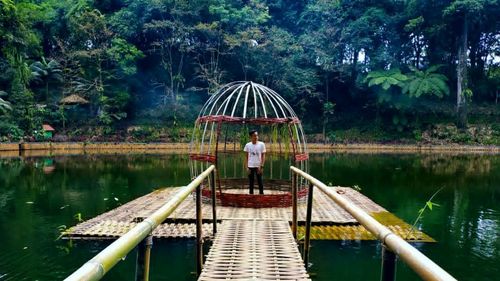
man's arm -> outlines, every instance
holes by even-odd
[[[262,143],[263,148],[262,150],[261,163],[261,167],[263,167],[266,159],[266,147],[264,143]]]
[[[258,169],[258,173],[261,174],[263,173],[264,164],[265,160],[265,152],[262,152],[261,156],[261,160],[260,167]]]
[[[266,157],[266,148],[264,143],[262,143],[262,144],[261,161],[260,166],[258,170],[259,174],[262,174],[263,173],[263,169]]]
[[[246,170],[248,169],[247,164],[248,166],[248,162],[249,154],[247,149],[247,145],[245,145],[243,150],[245,154],[245,160],[243,164],[243,168]]]

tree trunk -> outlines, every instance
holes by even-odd
[[[49,95],[49,83],[47,80],[45,87],[45,102],[48,103]]]
[[[457,114],[457,127],[464,129],[467,125],[467,116],[466,99],[464,93],[467,87],[467,37],[468,29],[467,16],[464,16],[463,33],[460,39],[458,50],[457,78],[457,104],[456,108]]]
[[[328,121],[328,113],[324,114],[326,113],[324,111],[323,126],[323,141],[325,145],[327,143],[326,134],[326,128]],[[325,81],[326,95],[326,99],[325,103],[328,103],[329,101],[329,87],[328,74],[325,74]],[[322,110],[325,111],[325,109]]]

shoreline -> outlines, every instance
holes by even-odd
[[[97,143],[73,142],[42,142],[40,143],[0,143],[0,157],[33,156],[67,155],[82,154],[122,154],[133,153],[156,154],[177,154],[188,153],[190,144],[188,143],[129,143],[121,142],[113,143],[109,142]],[[439,153],[462,154],[500,154],[500,146],[468,145],[460,145],[456,144],[444,145],[440,145],[416,144],[412,145],[404,144],[379,144],[367,143],[345,144],[331,144],[311,143],[307,145],[309,153],[400,153]]]

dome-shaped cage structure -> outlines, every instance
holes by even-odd
[[[268,207],[287,206],[291,204],[290,184],[291,180],[289,166],[294,165],[308,173],[308,157],[307,146],[301,122],[289,104],[277,93],[268,87],[250,81],[240,81],[227,84],[214,93],[203,106],[195,123],[189,152],[191,173],[193,178],[201,173],[212,164],[216,165],[216,181],[218,204],[243,207]],[[266,145],[266,167],[264,171],[264,195],[245,194],[248,189],[248,183],[244,160],[243,146],[251,140],[248,133],[251,130],[257,130],[261,139]],[[300,179],[298,183],[298,197],[302,198],[307,195],[307,186],[304,180]],[[202,193],[205,198],[209,199],[211,194],[207,184],[204,183]]]

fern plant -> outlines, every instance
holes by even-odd
[[[7,101],[4,100],[0,97],[0,113],[6,113],[8,111],[12,110],[11,104]],[[7,95],[7,93],[3,91],[0,91],[0,96],[2,96]]]
[[[402,74],[399,69],[395,68],[396,69],[387,70],[371,71],[364,80],[367,82],[369,87],[376,86],[380,86],[386,92],[390,87],[395,86],[403,87],[405,81],[409,79],[406,75]]]
[[[450,91],[447,84],[448,78],[444,75],[435,72],[442,66],[440,65],[434,65],[423,71],[419,70],[412,66],[410,66],[412,73],[408,77],[408,79],[402,88],[403,93],[407,94],[411,97],[419,97],[423,95],[434,95],[441,98],[445,95],[449,95]]]

